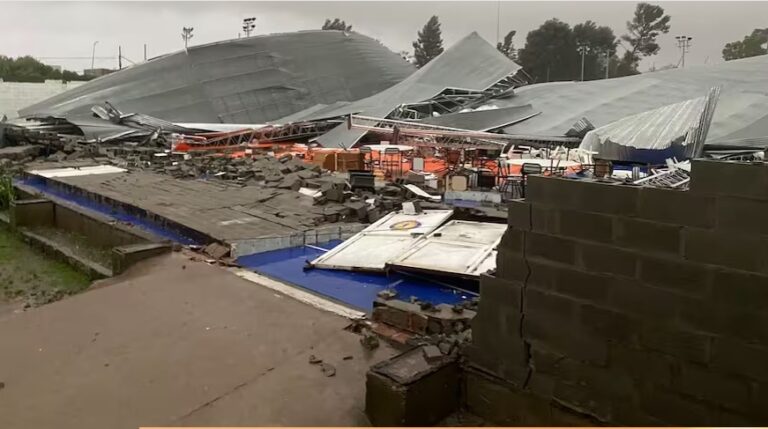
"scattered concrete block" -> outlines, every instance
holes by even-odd
[[[33,158],[39,155],[41,147],[36,145],[24,145],[20,146],[11,146],[0,148],[0,159],[8,159],[14,161],[22,160],[26,158]]]
[[[427,362],[434,362],[443,359],[444,355],[440,349],[436,346],[433,345],[423,346],[422,350],[425,358]]]
[[[210,256],[215,259],[220,259],[226,256],[231,252],[229,246],[223,245],[219,243],[213,242],[206,246],[203,250],[204,253]]]
[[[366,414],[374,426],[432,426],[459,408],[460,378],[457,361],[439,352],[441,358],[428,361],[422,348],[415,348],[373,366],[367,374],[366,391]]]

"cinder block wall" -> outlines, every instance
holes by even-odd
[[[473,343],[467,352],[470,366],[490,375],[517,394],[606,423],[621,425],[768,425],[768,165],[695,160],[689,192],[531,176],[526,201],[516,201],[510,206],[509,227],[499,248],[497,276],[482,278],[480,309],[473,323]],[[469,387],[468,407],[480,414],[499,413],[492,402],[503,396],[471,392],[476,383]],[[558,424],[552,415],[536,420],[525,419],[526,410],[507,404],[511,422]]]

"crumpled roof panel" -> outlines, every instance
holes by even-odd
[[[415,71],[414,67],[376,41],[366,36],[350,32],[315,30],[237,39],[198,46],[157,58],[102,77],[21,110],[20,115],[50,115],[67,117],[89,115],[91,106],[110,102],[125,112],[138,112],[169,121],[220,123],[245,123],[260,124],[292,114],[319,104],[330,104],[340,101],[354,101],[377,93],[403,80]]]
[[[493,109],[453,113],[420,120],[419,123],[449,127],[477,131],[487,131],[492,130],[528,119],[540,113],[533,110],[532,106],[528,105]]]
[[[709,143],[721,142],[734,138],[756,138],[768,128],[768,54],[714,65],[691,66],[686,68],[644,73],[633,76],[583,82],[561,82],[536,84],[516,89],[515,97],[493,101],[500,107],[530,105],[542,114],[506,128],[504,132],[509,134],[562,135],[578,120],[585,117],[597,127],[605,126],[622,118],[670,104],[698,97],[714,86],[721,86],[722,90],[707,139]]]
[[[455,44],[403,81],[379,93],[332,111],[323,111],[323,118],[353,114],[375,117],[385,117],[400,105],[420,102],[433,98],[447,88],[484,91],[506,77],[518,71],[521,67],[510,60],[475,32],[473,32]],[[348,129],[343,124],[316,139],[324,147],[352,147],[366,132],[355,129]],[[305,120],[320,119],[320,113],[316,112],[300,119]]]

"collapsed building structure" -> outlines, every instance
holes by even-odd
[[[768,57],[598,81],[529,84],[518,66],[473,32],[418,71],[367,37],[345,32],[317,31],[251,38],[197,47],[135,66],[22,110],[24,118],[11,124],[6,135],[45,157],[44,162],[28,168],[17,188],[36,198],[18,204],[20,212],[46,211],[47,221],[64,224],[74,207],[180,243],[206,248],[207,256],[241,266],[264,282],[279,280],[364,311],[435,346],[402,358],[420,368],[413,377],[391,377],[397,362],[371,376],[371,402],[405,396],[395,407],[372,407],[387,413],[405,403],[433,373],[448,377],[429,386],[458,386],[458,351],[468,344],[463,398],[471,410],[492,421],[514,424],[614,423],[623,424],[755,422],[765,417],[757,405],[765,395],[766,379],[756,363],[765,355],[764,308],[735,309],[744,296],[763,298],[765,242],[759,220],[748,222],[759,238],[740,228],[727,211],[732,202],[746,215],[764,212],[765,166],[725,167],[722,174],[760,188],[742,192],[728,180],[721,186],[711,162],[687,160],[700,157],[762,159],[767,141],[768,95],[756,89],[766,86]],[[490,203],[483,220],[462,218],[453,201]],[[411,412],[375,421],[390,424],[433,424],[441,413],[406,421]],[[739,278],[745,290],[724,291],[728,278]],[[728,396],[697,382],[700,377],[726,389]],[[714,306],[715,322],[701,315],[701,305]],[[730,315],[750,326],[744,333],[729,321]],[[479,279],[481,303],[476,317],[473,309]],[[638,370],[650,358],[653,370]],[[721,238],[726,250],[695,249],[717,247]],[[439,342],[422,337],[440,334]]]

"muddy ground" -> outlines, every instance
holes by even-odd
[[[91,283],[87,276],[77,271],[67,264],[51,259],[22,241],[20,237],[12,232],[6,227],[0,225],[0,306],[7,307],[15,303],[28,307],[40,305],[55,301],[69,295],[85,290]]]

